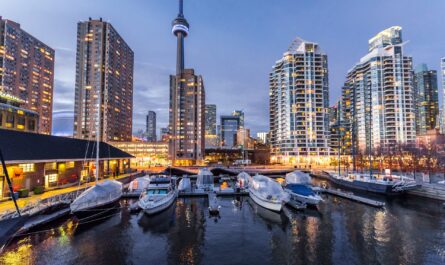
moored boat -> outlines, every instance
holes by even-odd
[[[312,188],[311,183],[311,178],[309,174],[299,171],[294,171],[286,175],[285,182],[286,183],[284,189],[290,196],[290,200],[293,200],[302,203],[315,206],[319,204],[322,199],[320,195],[315,192]]]
[[[131,192],[139,193],[143,191],[147,188],[150,183],[150,177],[148,176],[144,176],[135,179],[130,182],[128,187],[128,191]]]
[[[249,174],[245,172],[242,172],[238,174],[236,178],[236,188],[238,188],[241,190],[248,189],[250,181],[252,178]]]
[[[86,190],[70,204],[71,213],[75,215],[79,219],[83,219],[91,217],[95,217],[112,210],[115,209],[118,202],[122,195],[122,183],[114,180],[106,180],[91,187]]]
[[[387,195],[397,195],[401,194],[406,191],[414,189],[418,187],[417,183],[414,180],[407,178],[389,175],[378,176],[374,175],[364,174],[348,174],[346,175],[330,174],[330,180],[336,184],[347,188],[365,191]]]
[[[195,191],[198,192],[213,192],[214,190],[214,177],[212,173],[206,168],[201,168],[197,174],[196,187]]]
[[[289,198],[288,194],[284,192],[280,184],[269,178],[265,176],[259,175],[255,175],[252,179],[249,190],[249,196],[259,205],[270,210],[277,211],[281,211],[283,203],[287,202]]]
[[[177,196],[177,191],[172,184],[170,178],[166,177],[159,177],[155,178],[152,178],[150,183],[146,190],[141,194],[138,204],[145,214],[150,215],[158,213],[166,209],[173,204]]]

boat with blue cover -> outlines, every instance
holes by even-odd
[[[286,175],[285,181],[286,183],[284,190],[290,195],[290,199],[304,204],[312,205],[317,206],[322,199],[321,196],[314,191],[311,186],[311,177],[306,173],[299,171],[295,171]]]

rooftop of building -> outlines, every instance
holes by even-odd
[[[94,160],[96,156],[96,142],[86,140],[55,136],[40,134],[0,129],[0,148],[7,163],[47,162],[65,161]],[[100,142],[100,152],[99,156],[101,160],[134,158],[133,156],[104,142]]]

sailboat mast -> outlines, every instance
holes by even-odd
[[[99,177],[99,147],[100,143],[101,127],[101,89],[99,86],[98,97],[98,112],[96,136],[96,176],[95,180],[96,184],[97,184]]]

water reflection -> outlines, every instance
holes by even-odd
[[[0,264],[203,264],[368,264],[445,264],[445,214],[438,205],[430,201],[419,201],[407,203],[401,199],[388,201],[387,206],[382,210],[328,196],[317,210],[296,211],[285,206],[283,213],[275,213],[259,206],[247,197],[219,198],[221,209],[217,222],[209,215],[207,198],[178,199],[176,204],[158,215],[131,214],[125,207],[109,218],[84,226],[79,226],[75,220],[69,218],[13,241],[0,257]],[[124,201],[123,207],[130,202]]]

